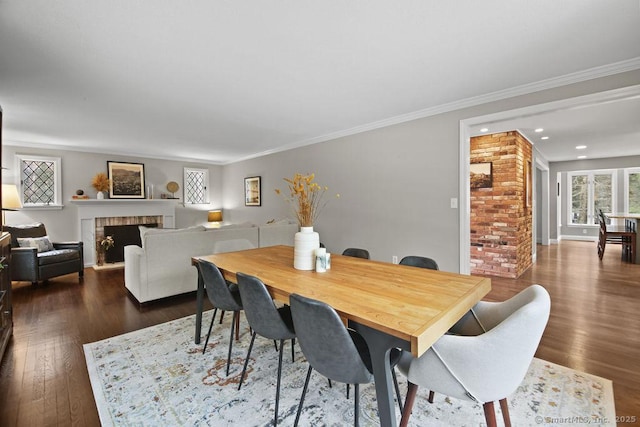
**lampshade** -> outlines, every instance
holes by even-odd
[[[14,184],[2,184],[2,210],[14,210],[22,208],[22,206],[18,192],[17,186]]]
[[[220,210],[213,210],[208,212],[208,222],[220,222],[223,220],[222,211]]]

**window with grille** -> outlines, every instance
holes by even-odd
[[[205,169],[184,168],[184,199],[186,204],[204,204],[209,203],[208,185],[209,181],[209,171]]]
[[[50,157],[18,155],[17,157],[20,174],[20,194],[23,207],[61,206],[60,158]]]

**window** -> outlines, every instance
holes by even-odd
[[[600,171],[572,172],[568,174],[569,193],[571,196],[571,202],[569,208],[569,223],[575,225],[598,225],[598,220],[597,215],[600,209],[605,213],[609,213],[613,212],[615,190],[616,180],[614,171],[606,170]]]
[[[631,169],[625,169],[624,173],[625,177],[624,202],[624,209],[626,213],[640,214],[640,168],[633,168]]]
[[[204,204],[209,203],[208,184],[209,181],[208,170],[204,169],[184,168],[184,196],[185,204]]]
[[[62,194],[61,190],[60,169],[61,162],[60,158],[39,156],[17,155],[18,169],[20,172],[20,195],[23,207],[38,207],[61,206]]]

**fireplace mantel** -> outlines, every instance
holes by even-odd
[[[177,200],[175,199],[78,199],[76,200],[70,200],[69,202],[76,205],[81,206],[104,205],[117,205],[121,204],[125,205],[138,204],[144,205],[153,204],[168,204],[175,207]]]
[[[84,257],[84,262],[85,266],[91,266],[95,264],[95,251],[96,243],[95,238],[96,218],[113,217],[148,216],[162,216],[163,220],[163,227],[168,228],[174,228],[175,224],[175,208],[177,204],[178,200],[156,199],[89,199],[87,200],[71,200],[70,203],[77,207],[78,233],[85,246]]]

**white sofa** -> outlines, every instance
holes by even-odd
[[[125,269],[125,288],[141,303],[193,291],[197,289],[197,271],[191,264],[191,257],[222,252],[283,244],[292,246],[295,233],[298,229],[297,224],[276,224],[263,226],[241,225],[209,229],[199,226],[182,229],[149,229],[141,228],[142,247],[132,245],[124,247]]]

